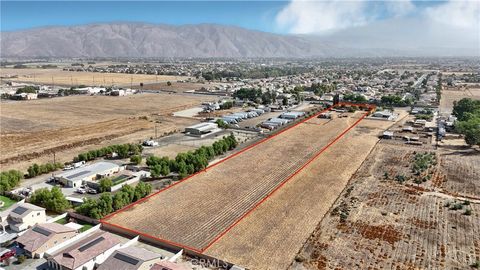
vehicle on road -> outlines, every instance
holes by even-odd
[[[81,194],[84,194],[88,191],[83,188],[79,188],[74,192]]]

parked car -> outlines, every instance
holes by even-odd
[[[80,194],[85,194],[87,191],[83,188],[79,188],[75,191]]]
[[[12,257],[15,256],[15,250],[5,249],[1,250],[0,251],[0,262],[2,262],[7,259]]]
[[[90,194],[97,194],[98,193],[96,189],[90,188],[90,190],[89,188],[87,192]]]

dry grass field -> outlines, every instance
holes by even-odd
[[[115,224],[196,249],[201,250],[207,246],[211,241],[256,204],[317,152],[353,123],[354,118],[338,118],[332,121],[317,119],[312,119],[308,121],[317,125],[303,123],[276,136],[267,141],[256,146],[247,151],[197,175],[180,184],[162,192],[151,198],[111,217],[106,222]],[[155,219],[147,218],[145,213],[150,213],[153,208],[156,212]]]
[[[167,83],[167,81],[163,80],[163,82],[157,83],[153,83],[145,84],[141,89],[148,91],[149,90],[158,90],[176,92],[181,93],[186,91],[197,90],[201,89],[203,87],[207,88],[211,87],[215,85],[215,83],[199,83],[181,82],[171,81],[170,87]],[[138,86],[134,86],[135,89],[140,89],[140,86],[136,85]]]
[[[433,178],[425,183],[415,184],[410,181],[400,183],[394,179],[392,175],[405,174],[411,169],[413,154],[433,150],[409,146],[403,146],[380,143],[375,148],[351,180],[329,213],[322,221],[297,256],[290,269],[470,269],[470,266],[480,259],[480,210],[479,177],[480,173],[479,154],[475,150],[455,151],[442,150],[434,153],[439,161],[431,170]],[[461,198],[450,194],[475,197],[466,202]],[[390,176],[384,177],[387,171]]]
[[[97,148],[101,145],[112,143],[136,142],[154,136],[154,129],[157,125],[158,135],[180,130],[184,127],[197,122],[193,119],[170,117],[172,112],[190,107],[196,106],[210,97],[181,96],[161,94],[141,94],[126,97],[92,96],[75,96],[20,102],[9,102],[1,104],[0,113],[1,128],[0,139],[0,163],[3,169],[14,168],[23,169],[33,162],[52,161],[54,151],[57,155],[57,161],[69,161],[81,151]]]
[[[346,136],[325,151],[308,166],[235,226],[216,242],[209,246],[219,235],[299,168],[316,153],[357,120],[362,113],[358,112],[353,116],[346,118],[336,118],[330,121],[314,118],[220,164],[152,197],[145,201],[104,220],[107,223],[114,224],[203,251],[208,255],[213,256],[254,269],[282,269],[289,265],[298,251],[340,192],[350,177],[378,140],[378,133],[393,123],[389,122],[364,120],[355,128],[349,131]],[[155,209],[155,219],[143,217],[148,213]]]
[[[342,191],[350,178],[361,164],[378,141],[378,135],[393,123],[392,122],[368,120],[363,120],[336,143],[326,150],[302,171],[291,179],[286,185],[248,216],[205,252],[208,255],[224,259],[252,269],[286,269],[295,258],[297,253]],[[402,111],[401,116],[406,114]]]
[[[136,86],[142,83],[153,83],[182,80],[186,79],[188,77],[178,76],[158,75],[135,74],[113,73],[81,72],[64,71],[60,69],[46,69],[32,68],[24,69],[2,68],[0,71],[0,77],[8,77],[7,81],[22,82],[34,83],[52,85],[50,84],[69,86],[83,85],[94,86],[108,86],[112,85],[123,86]],[[17,77],[9,78],[12,76],[16,76]]]
[[[463,88],[444,88],[442,91],[442,96],[440,102],[440,112],[443,113],[451,113],[453,108],[453,102],[459,100],[463,98],[469,98],[476,99],[480,100],[480,88],[467,88],[461,87]]]

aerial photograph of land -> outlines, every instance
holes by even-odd
[[[84,1],[7,1],[0,3],[0,270],[251,270],[480,269],[480,2],[467,0],[423,1],[334,1]]]

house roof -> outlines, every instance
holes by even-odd
[[[121,242],[111,234],[103,231],[98,231],[93,233],[87,237],[61,250],[54,255],[51,259],[60,265],[68,269],[75,269],[92,259],[117,245]]]
[[[51,238],[55,235],[68,232],[73,232],[77,230],[57,223],[45,223],[43,224],[37,224],[32,228],[28,230],[23,234],[16,239],[16,242],[24,246],[24,249],[30,252],[34,252],[43,245]]]
[[[166,261],[162,261],[157,263],[149,270],[190,270],[190,268],[186,267],[186,266],[171,262]]]
[[[108,270],[112,269],[133,270],[137,269],[145,262],[161,258],[161,255],[147,250],[142,248],[136,247],[128,247],[120,249],[116,251],[103,263],[100,266],[97,270]]]
[[[27,203],[18,204],[18,205],[10,211],[10,216],[21,218],[26,216],[33,211],[45,211],[45,209],[41,207],[28,203]]]
[[[69,180],[74,181],[82,180],[87,177],[94,175],[100,174],[108,170],[114,169],[119,167],[117,164],[109,162],[98,162],[93,164],[78,168],[59,174],[55,177],[61,178],[65,178]]]

